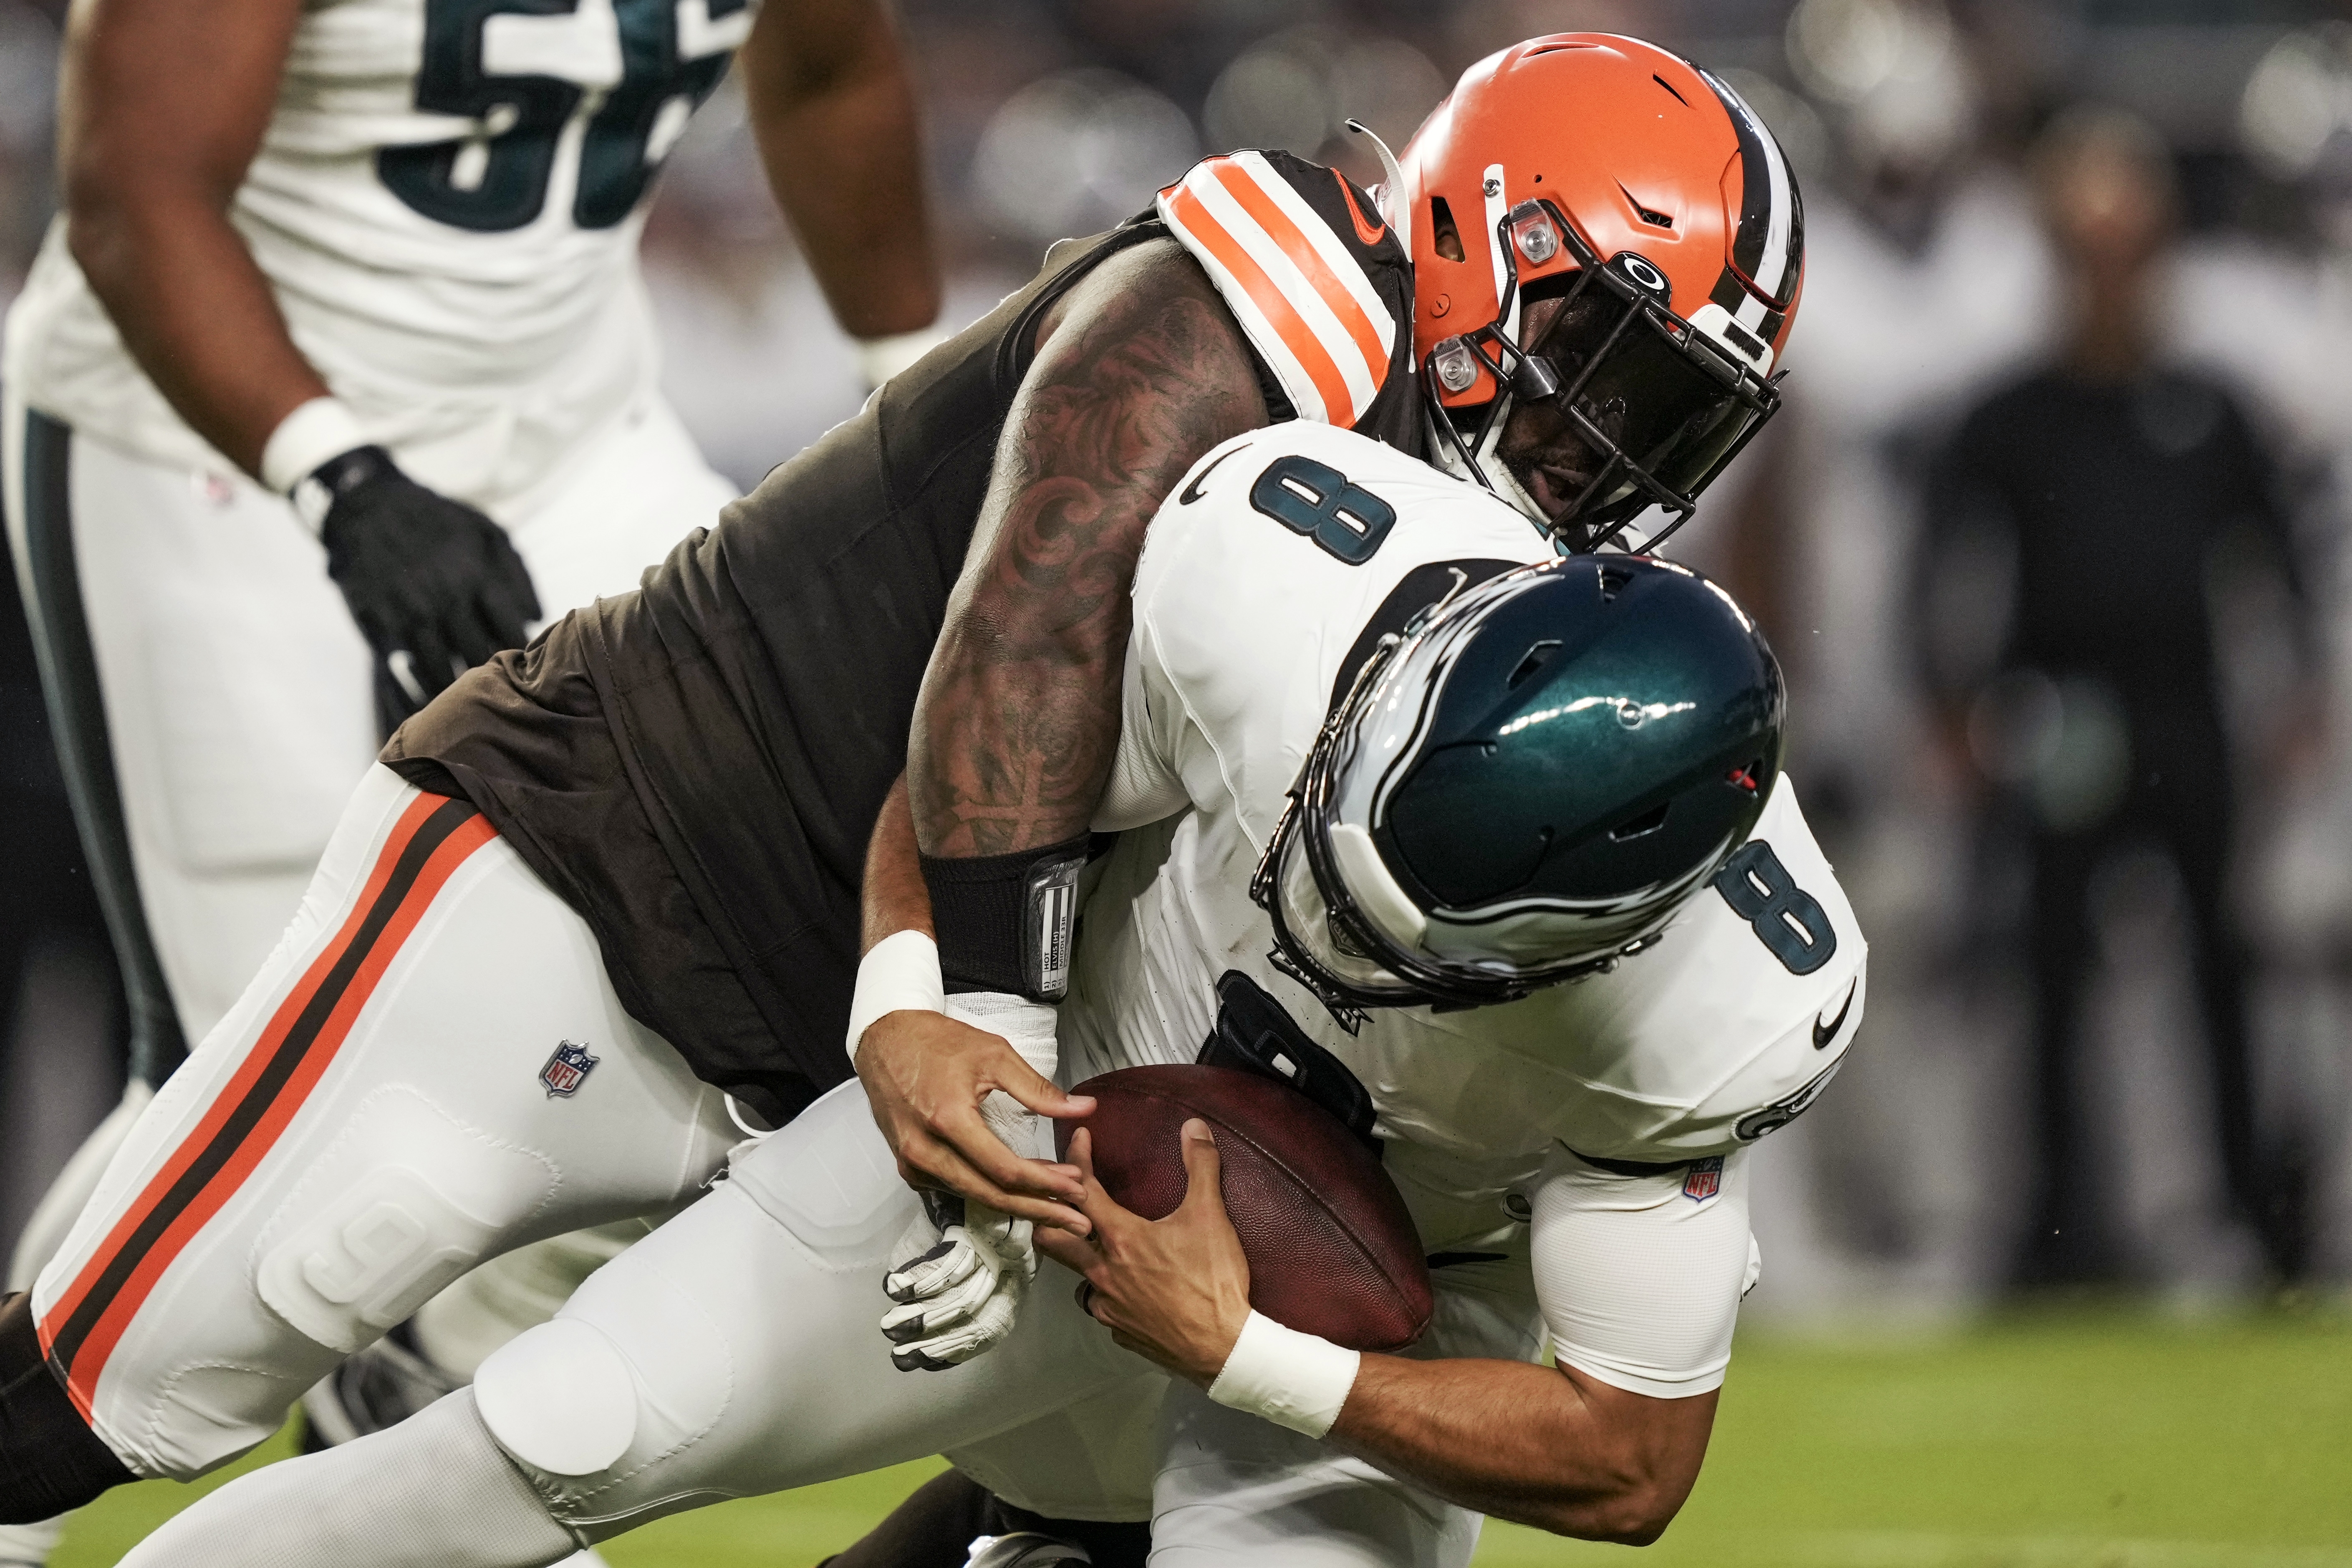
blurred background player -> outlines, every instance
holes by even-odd
[[[2165,363],[2156,330],[2157,284],[2178,216],[2172,169],[2159,140],[2136,118],[2085,111],[2055,123],[2037,147],[2032,166],[2041,210],[2062,268],[2065,327],[2055,362],[2000,387],[1970,411],[1930,468],[1922,606],[1979,601],[1962,637],[1937,637],[1937,616],[1923,614],[1931,689],[1940,693],[1959,769],[1996,786],[1986,831],[2022,837],[2028,863],[2028,952],[2034,998],[2030,1116],[2032,1163],[2014,1284],[2031,1287],[2115,1277],[2122,1261],[2103,1221],[2085,1133],[2082,1010],[2094,965],[2098,879],[2120,849],[2150,839],[2170,858],[2186,901],[2189,965],[2200,1011],[2220,1165],[2234,1217],[2253,1229],[2273,1274],[2292,1283],[2308,1266],[2302,1180],[2259,1135],[2249,1042],[2248,947],[2229,894],[2238,822],[2211,602],[2213,584],[2267,566],[2279,576],[2300,668],[2313,666],[2309,615],[2277,458],[2227,386],[2210,374]],[[2312,700],[2288,687],[2266,739],[2312,751]],[[1997,641],[1985,637],[1987,598],[2008,605]]]
[[[8,319],[5,356],[6,514],[65,779],[130,999],[132,1110],[219,1017],[279,937],[348,793],[387,731],[458,674],[570,606],[620,590],[736,493],[704,460],[658,391],[654,331],[635,258],[648,189],[691,114],[740,52],[750,126],[827,300],[877,382],[927,343],[940,296],[921,182],[914,98],[887,11],[871,0],[689,7],[637,0],[545,16],[371,0],[324,8],[183,0],[103,0],[74,12],[61,53],[61,211]],[[96,1177],[121,1115],[103,1128],[35,1217],[13,1270],[35,1268]]]
[[[2152,136],[2150,168],[2171,190],[2165,239],[2137,267],[2147,363],[2224,389],[2265,456],[2291,543],[2221,549],[2211,598],[2147,609],[2148,637],[2209,637],[2196,683],[2219,691],[2236,801],[2226,911],[2239,932],[2247,1080],[2263,1138],[2283,1169],[2302,1165],[2309,1275],[2341,1279],[2352,1212],[2343,1004],[2346,917],[2352,908],[2340,702],[2340,510],[2352,426],[2326,380],[2352,345],[2342,238],[2352,120],[2333,107],[2352,72],[2346,24],[2284,25],[2316,7],[2200,6],[2192,26],[2155,3],[2084,11],[1921,0],[1808,0],[1778,8],[1733,79],[1781,139],[1805,184],[1810,279],[1804,358],[1738,490],[1676,552],[1728,580],[1777,639],[1801,715],[1791,746],[1823,839],[1874,936],[1874,1039],[1830,1106],[1759,1163],[1759,1186],[1801,1186],[1768,1238],[1779,1265],[1757,1312],[1811,1321],[1864,1308],[1938,1318],[2005,1293],[2032,1216],[2039,1065],[2027,904],[2031,834],[1982,832],[1988,781],[1948,725],[1995,664],[2012,616],[2006,573],[1984,576],[1985,553],[1923,542],[1940,499],[1933,460],[1990,394],[2071,355],[2076,267],[2043,220],[2032,150],[2082,101],[2128,108]],[[2224,1176],[2188,889],[2151,835],[2127,835],[2091,888],[2075,961],[2075,1138],[2078,1218],[2105,1233],[2095,1273],[2177,1300],[2240,1300],[2278,1278]],[[1933,678],[1921,639],[1960,658]],[[2300,565],[2301,607],[2282,565]]]

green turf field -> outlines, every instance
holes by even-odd
[[[1867,1343],[1750,1338],[1740,1344],[1708,1464],[1688,1507],[1665,1539],[1637,1560],[1647,1568],[2352,1568],[2352,1318],[2312,1314],[2178,1324],[2142,1313],[2076,1311],[2006,1319],[1950,1338]],[[923,1465],[663,1521],[604,1549],[617,1568],[801,1568],[852,1540],[933,1466]],[[102,1568],[193,1491],[153,1482],[114,1494],[78,1520],[52,1568]],[[1578,1544],[1496,1524],[1477,1557],[1481,1568],[1636,1561],[1623,1549]]]

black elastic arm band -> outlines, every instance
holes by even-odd
[[[964,858],[919,858],[929,893],[945,988],[949,994],[981,991],[1017,994],[1036,1001],[1057,1002],[1066,989],[1070,946],[1075,933],[1076,880],[1087,858],[1089,837],[1080,836],[1055,845],[996,856]]]

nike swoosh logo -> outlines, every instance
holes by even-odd
[[[1817,1017],[1812,1027],[1813,1047],[1817,1051],[1825,1048],[1835,1037],[1845,1022],[1858,990],[1859,976],[1850,984],[1847,995],[1834,1018],[1825,1023]]]
[[[1345,176],[1333,170],[1359,238],[1368,247],[1376,246],[1387,234],[1387,226],[1384,220],[1377,225],[1368,223]]]
[[[1237,447],[1222,455],[1199,472],[1178,496],[1179,504],[1189,505],[1202,499],[1203,483],[1213,470],[1238,451]]]

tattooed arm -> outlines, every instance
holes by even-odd
[[[1118,737],[1120,681],[1129,626],[1129,589],[1150,518],[1191,465],[1219,442],[1266,423],[1265,409],[1240,331],[1197,266],[1170,240],[1142,244],[1106,262],[1045,319],[1035,359],[1010,410],[977,531],[917,705],[908,776],[911,818],[886,812],[868,866],[898,868],[866,879],[866,945],[897,930],[930,925],[914,847],[939,858],[988,856],[1053,845],[1086,832],[1108,779]],[[1075,1168],[1017,1159],[972,1114],[987,1088],[1003,1088],[1033,1110],[1054,1115],[1066,1103],[1000,1039],[932,1013],[890,1013],[866,1030],[856,1059],[876,1116],[909,1181],[952,1189],[1016,1214],[1083,1230]]]
[[[1129,624],[1129,591],[1150,518],[1195,460],[1221,441],[1265,423],[1266,415],[1239,331],[1198,266],[1166,240],[1117,257],[1071,294],[1068,312],[1041,349],[1008,417],[979,526],[918,703],[908,772],[916,834],[924,853],[939,858],[995,855],[1056,843],[1086,831],[1107,781],[1118,735],[1118,691]]]

